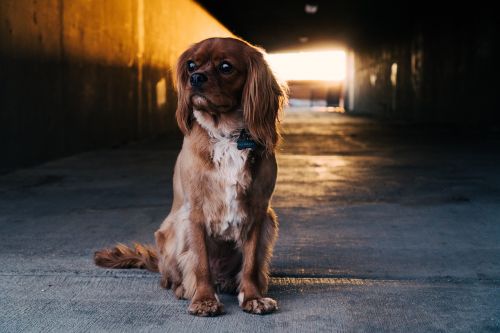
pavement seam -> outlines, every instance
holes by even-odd
[[[447,276],[443,277],[413,278],[386,278],[345,276],[319,275],[297,275],[292,274],[288,275],[271,276],[271,284],[283,285],[286,284],[329,285],[361,285],[387,283],[425,283],[423,284],[434,283],[461,285],[482,284],[491,285],[500,285],[500,278],[460,278]],[[0,277],[71,277],[94,278],[130,279],[141,278],[156,279],[160,276],[154,273],[146,274],[129,273],[93,274],[70,273],[68,272],[60,273],[4,273],[0,272]]]

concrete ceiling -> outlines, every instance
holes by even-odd
[[[390,42],[396,39],[405,39],[414,29],[416,22],[425,24],[429,20],[436,22],[454,16],[460,12],[464,15],[468,15],[473,8],[460,8],[461,4],[455,4],[451,6],[438,5],[434,2],[426,1],[413,2],[407,1],[339,0],[335,1],[321,0],[314,1],[300,0],[275,1],[269,0],[238,1],[232,0],[197,0],[200,4],[238,36],[272,51],[286,49],[309,48],[326,44],[339,44],[357,48],[366,47],[383,42]],[[306,4],[317,5],[317,13],[308,15],[305,10]]]
[[[314,46],[325,43],[355,44],[379,36],[395,35],[394,27],[398,26],[397,35],[407,30],[411,22],[407,19],[412,17],[410,9],[404,1],[385,2],[369,1],[309,1],[299,0],[277,1],[263,0],[245,1],[223,0],[199,0],[198,2],[236,34],[252,42],[271,50]],[[305,12],[306,3],[317,7],[317,11],[314,15]]]

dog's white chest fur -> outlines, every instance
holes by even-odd
[[[251,177],[245,167],[248,156],[249,150],[238,150],[235,136],[229,135],[237,128],[233,129],[215,128],[210,120],[205,118],[205,115],[198,111],[194,111],[195,118],[198,122],[209,134],[212,144],[212,160],[215,167],[211,175],[211,179],[210,183],[213,187],[214,192],[210,199],[204,202],[204,212],[207,219],[207,228],[211,235],[228,240],[240,239],[240,235],[246,215],[238,197],[238,191],[243,191],[248,185]]]

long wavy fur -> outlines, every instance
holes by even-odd
[[[97,266],[108,268],[121,269],[135,268],[144,269],[154,272],[158,272],[158,259],[155,247],[148,245],[143,245],[138,243],[134,243],[133,248],[119,242],[115,247],[103,249],[95,252],[94,257],[94,261]]]

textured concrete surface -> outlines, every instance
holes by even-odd
[[[280,171],[274,205],[282,223],[273,263],[270,294],[279,300],[279,313],[262,317],[249,315],[239,310],[234,296],[222,296],[228,314],[218,318],[196,318],[187,314],[187,301],[176,301],[171,292],[160,289],[157,274],[136,270],[108,270],[94,267],[91,258],[94,250],[118,241],[153,242],[152,234],[167,213],[171,200],[171,173],[179,142],[163,140],[82,154],[0,176],[0,332],[41,331],[77,332],[100,331],[132,332],[231,331],[266,332],[270,330],[300,332],[500,332],[500,142],[498,133],[476,133],[403,125],[384,125],[372,120],[327,113],[289,112],[285,125],[285,142],[279,157]]]

